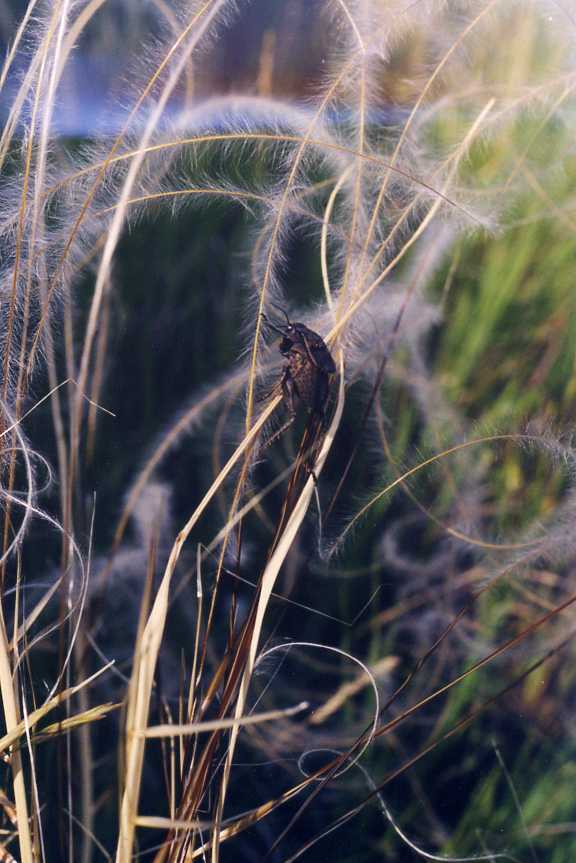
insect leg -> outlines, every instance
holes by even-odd
[[[290,367],[286,367],[285,369],[280,383],[287,408],[292,421],[294,420],[296,413],[295,397],[299,397],[298,390],[291,371]]]
[[[287,367],[284,372],[280,383],[289,415],[288,419],[266,442],[263,449],[267,448],[279,438],[292,424],[296,417],[295,397],[298,393],[289,369]]]

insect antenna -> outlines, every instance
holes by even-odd
[[[285,335],[285,330],[281,327],[276,324],[263,312],[261,312],[261,316],[271,328],[283,336]]]
[[[277,304],[273,301],[271,299],[270,304],[285,316],[287,322],[287,326],[292,326],[292,323],[287,313],[283,307]]]

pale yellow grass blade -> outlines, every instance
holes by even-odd
[[[291,514],[284,531],[267,565],[263,575],[246,666],[242,679],[235,711],[235,717],[240,719],[244,710],[249,686],[258,648],[264,617],[278,574],[309,507],[315,487],[315,478],[311,475],[308,479]],[[319,477],[331,448],[341,419],[345,399],[343,358],[340,350],[339,361],[339,389],[336,409],[314,467],[315,477]],[[212,862],[217,863],[219,840],[219,832],[227,786],[229,779],[239,728],[234,726],[231,733],[220,793],[220,798],[212,845]]]
[[[97,678],[103,674],[113,663],[109,663],[93,675],[80,683],[61,692],[35,710],[28,714],[26,721],[21,721],[15,724],[4,736],[0,738],[0,753],[4,751],[14,744],[26,733],[26,729],[31,729],[46,715],[55,708],[61,706],[68,699],[85,687],[89,685]]]
[[[50,724],[48,727],[43,728],[36,739],[41,739],[45,735],[55,735],[101,719],[105,717],[111,712],[118,709],[122,706],[121,703],[105,703],[86,710],[74,715],[68,717],[59,722]]]
[[[249,452],[265,424],[281,400],[279,396],[271,401],[223,468],[178,536],[174,544],[150,614],[137,649],[128,697],[126,727],[127,749],[124,793],[121,806],[120,831],[116,858],[119,863],[127,863],[131,860],[145,746],[144,732],[147,725],[150,700],[157,660],[167,615],[170,585],[176,565],[185,542],[194,526],[234,466],[244,454]]]
[[[147,738],[157,738],[182,736],[242,726],[253,725],[281,718],[290,717],[309,708],[309,703],[304,701],[290,708],[268,711],[253,715],[237,718],[238,717],[179,725],[175,724],[164,724],[147,728],[141,735]]]

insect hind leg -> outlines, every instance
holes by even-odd
[[[287,407],[289,415],[287,420],[265,443],[262,449],[266,449],[270,446],[294,423],[296,416],[296,408],[295,399],[298,395],[297,389],[288,369],[286,369],[283,375],[280,383],[285,403]]]
[[[264,450],[268,448],[290,427],[293,423],[295,419],[295,415],[293,415],[264,443],[261,449]]]

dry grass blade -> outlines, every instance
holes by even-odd
[[[191,531],[233,467],[251,449],[262,429],[280,401],[278,396],[266,408],[222,470],[178,536],[174,544],[161,582],[141,638],[136,646],[136,656],[129,689],[126,724],[127,751],[126,783],[122,803],[120,833],[117,851],[117,862],[129,860],[131,856],[144,755],[145,739],[143,733],[146,729],[153,681],[168,608],[170,586],[176,565],[182,549]]]
[[[32,738],[34,742],[39,742],[53,736],[76,728],[81,726],[95,722],[106,717],[112,712],[121,708],[122,704],[101,704],[78,713],[67,717],[59,722],[51,724],[41,729],[39,733]]]
[[[240,718],[243,714],[259,643],[265,613],[280,569],[307,512],[315,487],[315,478],[310,475],[289,517],[284,530],[277,542],[263,575],[249,644],[248,655],[242,677],[235,708],[235,717]],[[340,373],[338,397],[335,411],[314,466],[315,477],[319,477],[331,447],[342,416],[344,405],[344,387],[343,360],[341,352],[339,358],[339,369]],[[218,810],[213,836],[212,859],[217,860],[220,823],[222,816],[224,804],[239,728],[233,728],[230,738],[221,786]]]
[[[26,733],[26,724],[20,721],[20,711],[18,685],[18,679],[13,680],[10,662],[9,647],[3,617],[0,621],[0,689],[2,697],[7,733],[0,741],[0,750],[5,749]],[[13,779],[16,816],[19,827],[19,844],[22,863],[33,863],[32,839],[30,829],[25,779],[23,771],[21,757],[19,752],[15,752],[12,762]]]
[[[282,718],[294,716],[310,707],[308,702],[303,702],[290,708],[268,711],[244,717],[206,721],[196,723],[150,726],[142,733],[145,738],[176,737],[232,728],[253,725]]]
[[[69,699],[83,688],[90,685],[110,668],[111,663],[101,669],[96,673],[80,683],[62,691],[57,695],[38,708],[27,715],[26,720],[16,723],[12,729],[0,739],[0,752],[6,751],[9,747],[13,745],[51,711],[61,706]]]
[[[139,815],[136,819],[136,826],[156,830],[171,830],[192,831],[205,829],[208,825],[201,821],[187,821],[157,816],[151,816]]]
[[[333,696],[320,707],[316,709],[310,719],[310,725],[318,725],[322,723],[335,712],[339,710],[345,703],[364,688],[370,684],[371,678],[365,673],[361,673],[353,680],[348,683],[343,684]],[[391,656],[385,656],[370,669],[375,679],[389,676],[398,664],[398,658]]]

